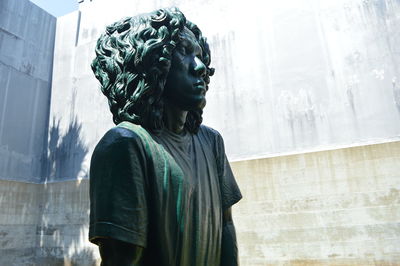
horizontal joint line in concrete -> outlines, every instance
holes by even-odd
[[[51,86],[51,80],[49,77],[49,80],[45,80],[39,77],[35,76],[32,75],[25,72],[20,71],[20,70],[15,68],[14,66],[8,65],[3,62],[0,61],[0,64],[7,67],[11,68],[19,73],[26,75],[38,80],[42,81],[46,83],[49,83],[49,89]]]
[[[362,142],[347,144],[336,145],[320,146],[314,148],[301,150],[293,152],[281,152],[270,154],[265,154],[254,156],[244,156],[241,158],[239,158],[228,161],[232,163],[238,162],[256,160],[265,159],[279,157],[283,157],[287,156],[305,154],[321,152],[327,151],[331,151],[344,149],[351,148],[366,146],[378,144],[383,144],[400,141],[400,136],[390,138],[386,139],[379,139],[367,140]]]

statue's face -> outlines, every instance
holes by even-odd
[[[181,39],[182,39],[173,52],[170,70],[168,74],[164,90],[164,96],[170,103],[183,110],[187,111],[201,109],[205,106],[206,102],[205,96],[206,94],[206,84],[204,79],[207,69],[205,65],[201,60],[202,56],[202,50],[193,33],[185,27],[181,34]]]

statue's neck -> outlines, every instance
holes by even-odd
[[[164,112],[163,110],[164,115],[163,117],[164,125],[167,129],[177,134],[181,134],[184,130],[184,126],[186,121],[187,111],[184,111],[177,107],[167,102],[169,101],[165,101],[164,106]]]

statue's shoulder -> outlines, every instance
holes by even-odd
[[[220,133],[216,130],[212,128],[205,125],[201,125],[197,134],[197,136],[203,140],[202,143],[207,143],[215,149],[218,154],[219,152],[224,145],[224,142],[222,137]]]
[[[130,131],[136,136],[141,138],[145,138],[150,137],[150,135],[147,131],[147,130],[142,127],[141,126],[127,121],[123,121],[116,126],[116,128],[124,130],[125,129],[129,130]]]
[[[108,142],[129,140],[130,139],[135,139],[140,138],[139,129],[133,126],[131,127],[127,127],[122,125],[122,123],[108,130],[100,142],[104,140]]]
[[[132,148],[132,145],[138,147],[143,146],[144,142],[148,142],[150,137],[146,130],[139,126],[129,122],[123,122],[107,131],[100,141],[98,143],[94,151],[114,150],[112,149],[122,146],[126,146],[128,143]]]
[[[201,124],[203,125],[200,125],[199,131],[198,133],[202,135],[204,135],[210,138],[215,139],[222,139],[222,137],[220,133],[216,130],[208,126]]]

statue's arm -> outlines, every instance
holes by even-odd
[[[143,254],[144,248],[136,245],[114,239],[104,239],[106,238],[98,240],[99,249],[102,261],[100,266],[137,266],[141,265]]]
[[[90,215],[89,240],[99,246],[103,266],[114,265],[112,266],[140,265],[147,242],[148,226],[148,220],[146,170],[146,155],[141,140],[135,133],[123,128],[113,128],[101,140],[93,153],[90,168]]]
[[[235,266],[239,265],[238,256],[238,251],[236,237],[235,229],[232,218],[231,209],[230,207],[229,209],[225,210],[223,214],[223,227],[222,238],[221,261],[221,266]]]

